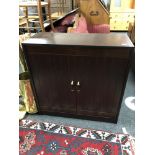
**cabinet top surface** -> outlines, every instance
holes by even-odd
[[[70,33],[56,33],[46,32],[42,32],[35,35],[31,38],[23,42],[23,44],[35,44],[42,45],[46,44],[53,45],[61,45],[80,46],[93,46],[110,47],[134,47],[127,34],[128,33],[109,32],[111,33],[105,34],[92,34]]]

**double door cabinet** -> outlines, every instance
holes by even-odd
[[[39,33],[32,38],[24,42],[23,45],[24,52],[31,75],[32,79],[32,84],[37,104],[38,110],[40,114],[54,114],[66,116],[74,116],[94,119],[112,122],[117,122],[119,112],[127,78],[133,45],[126,34],[117,34],[113,33],[104,35],[96,34],[72,34],[52,33],[47,32],[43,33]]]

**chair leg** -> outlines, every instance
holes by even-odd
[[[51,28],[53,31],[54,33],[54,28],[53,21],[51,17],[51,6],[50,8],[51,4],[50,6],[50,0],[48,0],[48,7],[47,11],[48,9],[48,14],[51,27]]]
[[[64,0],[62,0],[62,16],[64,13]]]
[[[61,0],[58,0],[59,10],[58,8],[59,12],[58,10],[58,15],[61,15]]]
[[[31,33],[29,28],[29,24],[28,13],[28,7],[24,7],[24,13],[26,18],[26,22],[27,32],[30,33]]]
[[[45,32],[45,30],[43,22],[43,17],[42,13],[41,0],[37,0],[38,5],[37,6],[38,11],[39,19],[40,26],[42,31]]]

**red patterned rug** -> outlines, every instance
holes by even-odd
[[[46,122],[35,122],[31,120],[21,120],[19,124],[19,154],[22,155],[134,155],[134,139],[130,136],[126,134],[119,134],[102,131],[99,131],[90,129],[86,129],[75,127],[60,125],[52,123]]]

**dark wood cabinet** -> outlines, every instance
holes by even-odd
[[[130,64],[133,46],[127,35],[122,33],[98,34],[74,34],[52,33],[46,32],[48,33],[40,33],[23,43],[24,54],[25,54],[29,69],[31,74],[33,87],[38,107],[39,113],[50,114],[60,114],[72,116],[86,117],[89,118],[113,122],[117,122],[119,112],[124,91]]]
[[[32,75],[34,82],[34,83],[38,98],[38,103],[42,103],[40,104],[39,105],[39,109],[45,111],[51,111],[58,112],[56,111],[64,112],[75,113],[76,111],[76,101],[75,94],[71,93],[71,88],[70,84],[71,80],[70,79],[69,62],[69,57],[53,55],[49,54],[49,53],[44,55],[40,54],[29,53],[29,59],[31,63],[31,67]]]

